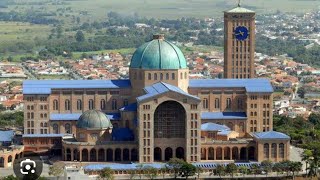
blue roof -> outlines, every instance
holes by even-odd
[[[230,128],[224,125],[221,125],[213,123],[205,123],[201,125],[201,130],[204,131],[230,131]]]
[[[68,120],[78,120],[79,118],[82,114],[80,113],[73,113],[75,114],[69,113],[71,114],[50,114],[50,120],[53,121]]]
[[[142,169],[144,167],[152,167],[158,169],[166,167],[166,164],[164,163],[155,163],[139,164],[135,163],[129,164],[125,164],[116,163],[112,164],[91,164],[84,167],[84,170],[87,171],[97,171],[101,170],[105,168],[109,168],[113,170],[136,170],[140,168],[139,165],[142,165]],[[193,165],[197,167],[199,167],[203,169],[214,169],[219,165],[226,166],[230,163],[217,163],[207,162],[209,163],[204,162],[201,162],[197,163],[190,163]],[[249,168],[252,167],[253,164],[257,164],[260,165],[260,163],[258,162],[251,162],[249,163],[235,163],[236,166],[241,167],[239,166],[244,166]]]
[[[72,89],[91,88],[109,88],[113,89],[118,88],[130,88],[131,86],[130,80],[27,80],[23,82],[23,94],[51,94],[51,89],[68,88]]]
[[[131,129],[127,128],[114,128],[112,131],[112,140],[115,141],[133,141],[134,139],[134,135]]]
[[[201,119],[212,120],[216,119],[219,120],[227,119],[227,120],[231,119],[246,120],[247,118],[246,113],[244,112],[203,112],[201,115]]]
[[[152,85],[144,88],[144,89],[147,94],[143,95],[139,97],[137,97],[137,101],[139,102],[157,96],[168,92],[171,91],[187,96],[194,99],[200,100],[200,98],[196,96],[191,95],[187,93],[178,87],[162,82],[158,82],[158,83]]]
[[[266,132],[257,132],[253,133],[253,136],[258,139],[283,139],[290,140],[290,137],[287,135],[283,133],[274,131],[268,131]]]
[[[30,138],[45,137],[63,137],[67,135],[70,135],[68,134],[25,134],[24,133],[23,138]]]
[[[134,170],[140,168],[139,166],[140,164],[133,163],[131,164],[120,164],[116,163],[114,164],[91,164],[84,167],[84,170],[90,171],[91,170],[101,170],[105,168],[109,168],[113,170]],[[165,166],[165,164],[163,163],[148,163],[146,164],[142,164],[144,168],[145,167],[153,167],[159,169]]]
[[[273,92],[273,88],[269,80],[267,79],[193,79],[189,81],[189,88],[245,88],[247,92],[252,93],[271,93]]]
[[[119,109],[122,111],[135,111],[133,112],[137,111],[137,103],[132,103],[134,104],[130,104]]]
[[[8,131],[0,131],[0,142],[11,142],[14,136],[14,131],[10,130]]]
[[[109,113],[107,114],[106,114],[108,118],[112,121],[113,120],[120,120],[121,118],[121,117],[120,113]]]

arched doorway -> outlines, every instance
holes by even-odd
[[[11,154],[8,158],[8,163],[12,163],[12,157]]]
[[[212,147],[211,146],[208,150],[208,160],[214,160],[214,148]]]
[[[71,161],[71,151],[68,147],[66,150],[66,161]]]
[[[15,160],[18,160],[19,158],[19,154],[16,154],[15,156]]]
[[[247,148],[243,147],[240,149],[240,160],[246,161],[247,159]]]
[[[157,138],[185,138],[185,130],[186,112],[184,108],[180,103],[173,101],[168,101],[161,103],[156,109],[154,115],[154,137]]]
[[[222,160],[222,148],[221,147],[217,147],[216,154],[216,160]]]
[[[88,150],[87,149],[83,149],[82,152],[82,161],[89,161],[88,156]]]
[[[123,149],[123,161],[129,161],[130,159],[129,153],[129,149]]]
[[[118,147],[115,151],[115,161],[121,161],[121,149],[119,148]]]
[[[131,152],[131,161],[138,161],[138,153],[137,149],[132,149]]]
[[[225,147],[224,150],[224,160],[230,160],[230,147]]]
[[[249,147],[248,152],[248,159],[251,160],[255,160],[255,147],[251,147],[253,146]]]
[[[154,149],[154,161],[162,161],[162,152],[161,148],[157,147],[155,148]]]
[[[90,152],[90,161],[92,162],[97,161],[97,157],[96,154],[97,156],[96,152],[97,153],[95,149],[92,149]]]
[[[234,160],[238,160],[239,158],[239,156],[238,147],[233,147],[232,150],[232,159]]]
[[[173,155],[172,148],[169,147],[165,149],[165,160],[168,161],[173,157]]]
[[[113,161],[113,150],[111,149],[107,149],[107,161],[109,161],[109,162]]]
[[[73,155],[74,157],[73,158],[74,160],[79,161],[79,153],[78,149],[74,149],[73,151]]]
[[[103,149],[99,149],[98,152],[98,161],[100,162],[104,162],[105,160],[105,150]]]
[[[180,159],[184,159],[185,158],[184,155],[184,149],[182,147],[178,147],[176,150],[176,157]]]

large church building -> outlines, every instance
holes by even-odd
[[[61,154],[64,161],[97,162],[136,162],[143,163],[164,162],[174,157],[181,158],[188,162],[243,161],[257,161],[270,160],[274,162],[288,160],[289,154],[290,138],[285,134],[273,131],[273,89],[268,79],[254,79],[254,28],[254,12],[238,7],[230,11],[225,12],[226,25],[225,46],[225,79],[189,79],[189,70],[187,62],[181,50],[162,35],[154,35],[152,40],[140,46],[133,55],[130,65],[129,79],[121,80],[27,80],[23,82],[24,105],[24,131],[23,140],[25,152],[30,152],[54,154]]]

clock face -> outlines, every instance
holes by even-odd
[[[236,39],[242,41],[247,39],[248,37],[249,36],[247,27],[243,26],[238,26],[235,30],[234,32]]]

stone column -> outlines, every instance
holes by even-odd
[[[78,153],[79,157],[79,159],[78,157],[79,161],[82,161],[82,149],[79,149],[79,155]]]
[[[222,160],[224,160],[224,146],[222,149]]]
[[[216,159],[217,155],[216,151],[217,153],[216,149],[218,148],[214,148],[214,160],[218,159],[217,158]]]
[[[99,155],[99,150],[96,150],[96,160],[98,163]]]
[[[209,152],[208,154],[208,148],[204,148],[206,149],[206,155],[205,160],[208,160],[208,156]]]
[[[229,155],[231,161],[233,159],[232,154],[232,147],[230,147],[230,150]]]
[[[75,150],[71,149],[71,161],[74,161],[74,153],[73,155],[74,152],[73,151]]]
[[[104,152],[104,161],[107,161],[107,149],[105,149]]]
[[[250,149],[246,148],[246,158],[247,162],[249,159],[248,155],[249,157],[249,151],[248,150]]]

